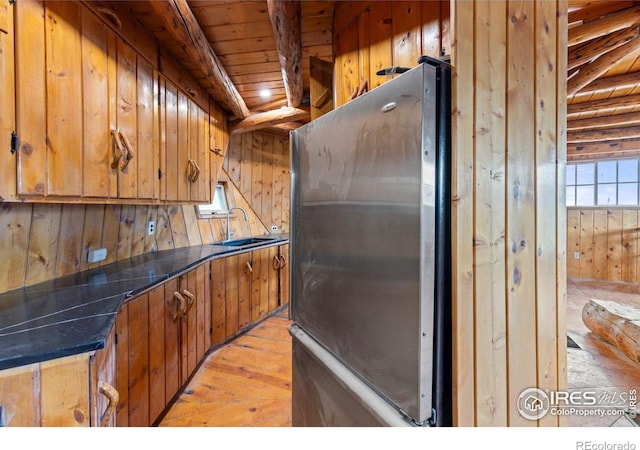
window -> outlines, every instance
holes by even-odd
[[[211,204],[197,206],[199,217],[204,218],[209,218],[218,216],[225,217],[228,209],[234,205],[229,205],[227,194],[227,188],[226,183],[218,183],[213,191],[212,202]]]
[[[639,205],[639,159],[629,159],[627,160],[607,160],[592,162],[567,164],[566,179],[566,198],[567,206],[590,206]]]

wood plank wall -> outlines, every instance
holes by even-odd
[[[251,132],[231,136],[229,147],[223,168],[239,192],[248,202],[261,223],[270,231],[272,225],[278,227],[277,232],[289,232],[290,186],[289,138],[261,132]]]
[[[392,66],[416,67],[420,55],[439,57],[442,50],[449,56],[451,48],[449,40],[449,1],[346,1],[336,3],[334,19],[334,104],[339,106],[347,102],[354,90],[366,81],[370,90],[390,79],[390,77],[375,75],[378,70]]]
[[[525,388],[536,387],[546,390],[566,389],[566,237],[564,183],[566,156],[566,99],[567,1],[452,1],[453,129],[453,182],[454,396],[455,425],[463,426],[557,426],[564,421],[550,414],[537,421],[525,420],[516,408],[518,396]]]
[[[640,238],[639,217],[639,210],[635,208],[567,208],[567,275],[571,277],[579,277],[636,283],[640,282],[638,274],[640,267],[640,249],[638,242]]]
[[[198,220],[195,206],[187,205],[156,206],[152,205],[96,205],[3,203],[0,212],[0,228],[3,232],[0,248],[3,259],[0,263],[0,292],[26,286],[83,270],[150,252],[215,242],[225,239],[226,219]],[[249,221],[245,222],[241,216],[232,217],[231,228],[237,237],[263,234],[267,232],[242,195],[235,190],[231,191],[235,204],[244,208],[249,213]],[[107,259],[98,263],[87,264],[87,251],[94,248],[107,248]],[[146,229],[149,219],[156,222],[156,233],[152,236],[147,236]]]

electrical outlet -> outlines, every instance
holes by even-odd
[[[101,248],[99,249],[90,249],[88,252],[87,259],[87,263],[93,263],[101,261],[107,258],[107,249],[105,248]]]
[[[274,232],[278,230],[278,226],[274,225],[272,225],[270,229],[271,229],[272,232]]]
[[[152,220],[148,222],[148,235],[150,236],[154,235],[155,229],[155,222]]]
[[[580,257],[580,252],[574,252],[574,259],[579,259]]]

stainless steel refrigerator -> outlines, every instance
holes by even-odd
[[[293,347],[293,426],[449,426],[451,417],[450,133],[450,66],[440,61],[423,56],[416,67],[292,132],[291,263],[291,308]]]

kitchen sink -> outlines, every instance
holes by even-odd
[[[248,238],[244,238],[232,240],[224,241],[220,243],[221,245],[242,247],[246,246],[250,246],[267,243],[268,242],[273,241],[277,238],[271,237],[252,237]]]

